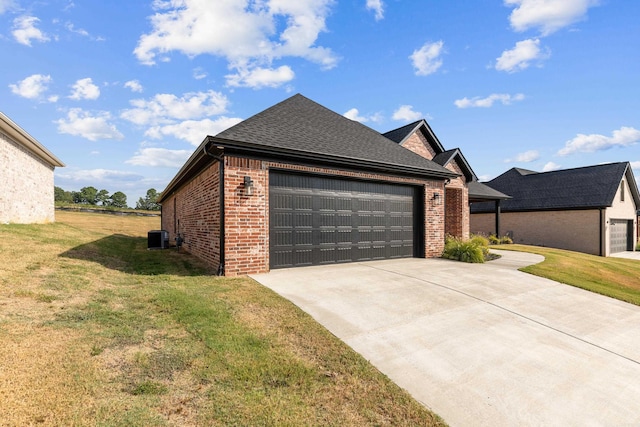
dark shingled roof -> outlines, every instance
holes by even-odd
[[[340,160],[346,163],[355,163],[385,166],[391,169],[398,167],[411,170],[436,177],[452,177],[457,175],[443,167],[400,146],[374,130],[358,122],[348,119],[301,95],[297,94],[257,114],[218,134],[213,139],[216,143],[230,141],[248,149],[259,148],[321,156],[328,161]]]
[[[485,184],[492,188],[511,196],[513,199],[502,201],[501,206],[502,211],[524,211],[547,210],[580,209],[607,207],[611,206],[622,179],[626,177],[631,188],[633,198],[637,205],[640,201],[637,187],[629,162],[623,162],[540,173],[522,169],[513,168]],[[471,208],[471,213],[494,212],[494,203],[472,203]]]
[[[406,138],[417,130],[421,129],[437,154],[441,153],[445,151],[443,146],[428,124],[424,119],[422,119],[417,121],[387,132],[382,135],[401,145]]]
[[[471,181],[467,183],[468,187],[469,197],[470,202],[480,201],[485,200],[505,200],[511,198],[510,196],[503,193],[492,188],[485,184],[481,183],[477,181]],[[495,204],[491,204],[495,207]]]

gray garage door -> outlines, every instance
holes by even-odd
[[[630,242],[632,242],[632,236],[630,236],[630,231],[632,228],[632,224],[630,228],[629,220],[613,219],[610,222],[610,253],[622,252],[623,251],[632,250],[630,247]]]
[[[411,257],[418,253],[413,247],[420,244],[413,236],[419,226],[414,226],[417,191],[415,187],[382,183],[340,179],[318,176],[301,175],[278,172],[271,172],[269,194],[270,218],[270,265],[272,269],[290,267],[393,258]]]

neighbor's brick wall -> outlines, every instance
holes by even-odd
[[[0,223],[38,223],[51,222],[55,221],[54,200],[54,167],[45,162],[5,134],[0,131],[0,164],[2,168],[0,175]]]
[[[624,180],[624,187],[619,185],[611,207],[607,208],[605,214],[605,234],[606,242],[610,242],[610,229],[609,224],[612,219],[634,220],[634,230],[638,230],[637,213],[638,208],[636,205],[626,178]],[[634,240],[632,246],[634,249],[638,241],[636,233],[632,233],[632,234]],[[605,256],[610,256],[610,245],[607,243]],[[624,200],[621,200],[621,191],[625,191]]]
[[[170,243],[174,244],[178,232],[184,238],[183,249],[202,259],[216,270],[220,264],[220,196],[219,173],[220,167],[219,162],[214,162],[162,203],[162,229],[169,232]]]
[[[508,234],[512,236],[514,243],[518,243],[558,248],[598,255],[600,251],[599,225],[600,215],[598,210],[577,210],[573,211],[521,212],[502,212],[500,218],[500,231],[502,235]],[[495,214],[491,213],[471,214],[471,232],[488,235],[495,233]]]

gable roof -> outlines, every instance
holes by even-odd
[[[64,167],[65,165],[39,142],[2,112],[0,112],[0,131],[6,133],[13,140],[20,144],[43,161],[54,167]]]
[[[458,148],[448,150],[436,155],[432,160],[444,167],[445,167],[454,160],[457,164],[462,170],[467,182],[477,181],[477,177],[471,168],[469,164],[466,159]]]
[[[328,160],[343,161],[347,163],[367,163],[371,166],[383,165],[388,169],[396,166],[403,169],[410,168],[440,177],[449,177],[451,172],[437,164],[398,146],[374,130],[356,121],[351,120],[299,94],[297,94],[233,126],[215,136],[215,142],[224,145],[225,140],[235,142],[235,146],[251,150],[260,147],[264,150],[287,151],[292,154],[303,153],[308,157],[316,155]]]
[[[383,136],[384,136],[401,145],[402,145],[409,136],[418,131],[420,131],[425,137],[437,155],[445,151],[444,147],[428,124],[424,119],[422,119],[406,125],[397,129],[384,133]]]
[[[350,168],[434,179],[455,178],[457,174],[400,146],[369,127],[340,115],[301,95],[297,94],[213,136],[207,136],[202,143],[166,188],[162,195],[167,196],[212,160],[208,155],[235,154],[285,161],[301,162],[333,167]]]
[[[636,206],[640,206],[640,196],[629,162],[614,163],[539,173],[523,169],[513,168],[485,184],[490,187],[512,196],[512,199],[504,201],[501,205],[503,211],[523,211],[601,208],[612,206],[613,202],[622,179],[626,177]],[[474,203],[471,207],[471,213],[492,212],[494,208],[493,203]]]

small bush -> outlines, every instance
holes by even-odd
[[[508,236],[504,235],[500,240],[500,244],[513,244],[513,240]]]
[[[489,235],[488,240],[491,245],[508,244],[513,244],[513,240],[508,236],[507,235],[500,237],[499,237],[495,235]]]
[[[488,255],[488,249],[482,243],[482,239],[473,239],[466,241],[453,237],[447,237],[445,244],[445,248],[441,257],[448,259],[471,263],[484,263],[485,259],[485,248]]]

